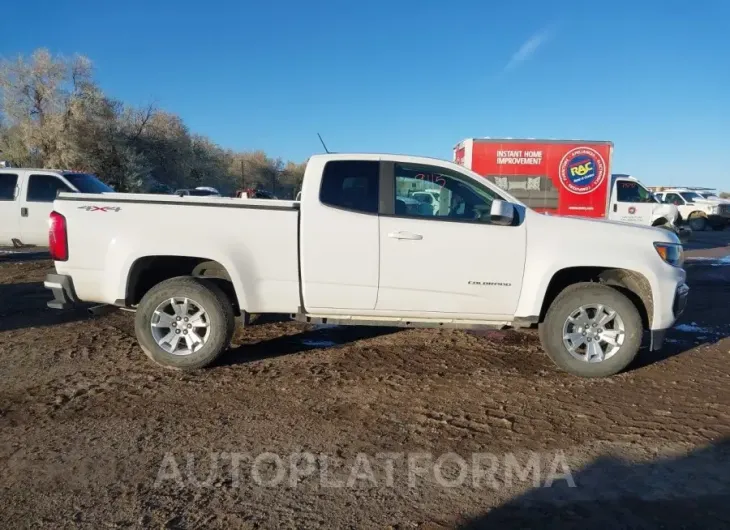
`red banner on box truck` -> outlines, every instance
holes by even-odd
[[[454,148],[454,161],[483,176],[510,193],[528,206],[538,211],[561,215],[577,215],[587,217],[603,217],[607,216],[611,181],[611,161],[613,144],[609,141],[508,139],[465,139]]]

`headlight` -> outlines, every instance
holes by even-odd
[[[678,267],[682,266],[684,259],[683,245],[679,244],[654,242],[654,247],[661,258],[668,264]]]

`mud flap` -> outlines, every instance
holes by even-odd
[[[51,290],[54,296],[53,300],[47,302],[47,307],[55,309],[66,309],[74,306],[77,301],[70,276],[50,274],[45,277],[44,285],[47,289]]]
[[[668,329],[660,329],[658,330],[650,330],[650,351],[657,351],[662,348]]]

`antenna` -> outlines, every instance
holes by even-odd
[[[331,154],[330,153],[325,144],[320,134],[318,132],[317,135],[319,138],[319,139],[322,144],[324,149],[327,154]]]

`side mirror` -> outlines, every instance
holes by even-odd
[[[490,216],[490,220],[492,224],[508,226],[513,223],[515,216],[514,204],[496,199],[491,203]]]

